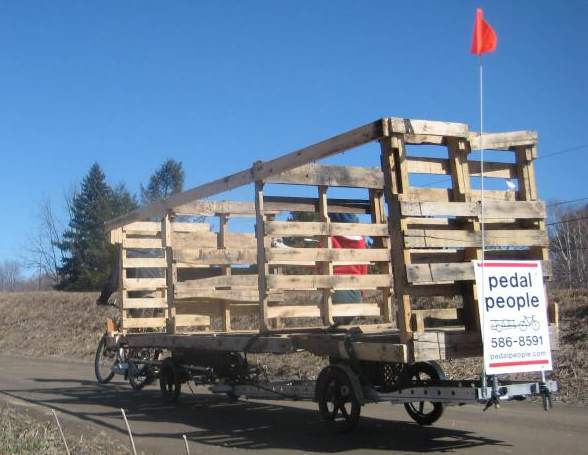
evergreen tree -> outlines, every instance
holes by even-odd
[[[127,189],[125,185],[121,183],[112,190],[112,204],[113,218],[127,213],[139,207],[135,196],[130,193]]]
[[[172,159],[167,159],[156,171],[150,178],[149,182],[146,188],[141,185],[141,195],[143,204],[147,204],[159,200],[164,199],[175,193],[182,191],[184,182],[184,171],[181,163]]]
[[[105,176],[99,165],[95,163],[91,168],[87,176],[83,179],[80,192],[74,195],[71,204],[71,217],[68,228],[63,235],[63,239],[58,246],[66,253],[62,265],[58,269],[60,280],[56,287],[63,290],[76,291],[87,291],[99,289],[111,273],[114,250],[107,240],[103,230],[104,222],[137,206],[135,200],[122,185],[113,191],[106,182]]]

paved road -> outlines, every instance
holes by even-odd
[[[412,423],[401,407],[382,404],[364,406],[360,427],[350,435],[335,435],[327,433],[319,420],[315,405],[311,403],[246,401],[233,402],[207,394],[199,389],[199,394],[184,393],[179,404],[172,406],[161,406],[157,387],[153,386],[137,393],[121,380],[102,387],[94,382],[92,364],[39,360],[0,356],[0,399],[41,412],[51,408],[59,412],[67,431],[103,433],[113,440],[125,442],[126,435],[119,408],[126,409],[138,449],[147,453],[185,454],[181,434],[187,434],[191,454],[208,453],[219,454],[240,452],[247,453],[262,450],[267,453],[318,452],[336,453],[349,451],[381,453],[450,452],[466,454],[495,454],[500,453],[565,455],[588,452],[588,408],[571,407],[559,404],[549,413],[543,412],[539,403],[514,403],[483,413],[478,406],[451,407],[435,426],[424,428]]]

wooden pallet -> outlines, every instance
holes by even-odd
[[[130,248],[161,249],[162,257],[139,260],[125,256],[121,272],[142,267],[159,267],[165,271],[163,279],[122,279],[124,328],[166,327],[168,333],[184,333],[186,320],[199,331],[210,330],[210,316],[200,311],[204,303],[222,314],[222,333],[231,331],[231,308],[256,312],[259,323],[254,329],[265,333],[299,329],[310,320],[324,329],[343,317],[370,318],[380,324],[397,324],[398,344],[406,347],[406,360],[422,359],[424,351],[439,358],[456,344],[479,347],[480,331],[472,260],[481,259],[481,229],[484,221],[488,259],[533,259],[543,261],[544,271],[549,275],[548,240],[545,225],[545,205],[538,200],[533,163],[537,155],[537,134],[529,131],[476,135],[465,124],[393,118],[385,118],[275,159],[178,194],[107,223],[113,242],[121,244],[123,255]],[[318,160],[373,142],[379,143],[380,168],[318,164]],[[333,292],[340,289],[370,290],[379,294],[378,303],[333,304]],[[332,249],[331,237],[335,235],[361,235],[373,238],[373,247],[365,250]],[[484,211],[482,215],[479,183],[481,163],[472,157],[482,146],[500,158],[484,163],[486,179],[502,183],[484,192]],[[253,185],[253,202],[205,201],[201,199],[245,185]],[[173,223],[179,214],[201,214],[218,217],[218,231],[214,232],[207,225]],[[255,216],[255,233],[236,233],[227,229],[232,216]],[[334,275],[334,266],[351,263],[370,264],[370,274],[361,276]],[[308,238],[318,240],[313,247],[278,248],[272,244],[276,238]],[[328,213],[354,213],[363,217],[361,224],[332,223]],[[328,197],[333,188],[353,188],[364,193],[363,198],[345,199]],[[419,309],[420,302],[434,298],[453,299],[453,308]],[[314,212],[318,220],[311,222],[285,221],[284,212]],[[431,332],[428,326],[434,320],[452,320],[458,331],[445,336],[443,327]],[[316,197],[292,197],[288,185],[314,187]],[[148,308],[151,303],[159,312],[151,319],[130,316],[132,308]],[[178,272],[197,269],[214,270],[216,275],[180,279]],[[299,301],[288,296],[306,290],[321,295],[318,300]],[[128,296],[131,290],[151,290],[153,302]],[[446,179],[439,185],[419,184],[421,174]],[[249,275],[236,275],[234,268],[251,266]],[[550,307],[551,321],[557,321],[556,307]],[[282,193],[267,195],[268,184]],[[193,312],[183,315],[177,312],[192,305]],[[508,190],[505,180],[515,182],[516,190]],[[161,216],[161,223],[141,221]]]

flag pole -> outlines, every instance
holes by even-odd
[[[480,117],[480,152],[481,150],[480,161],[481,189],[480,211],[481,233],[481,245],[482,249],[481,256],[481,275],[482,279],[480,285],[480,299],[477,305],[482,305],[484,301],[485,265],[485,217],[484,202],[485,190],[484,167],[484,131],[483,122],[484,118],[483,113],[483,61],[481,53],[479,59],[479,95]],[[481,386],[486,389],[487,382],[485,366],[483,361],[481,377]],[[483,316],[483,311],[478,311],[481,316],[480,325],[481,333],[483,330],[484,325]]]

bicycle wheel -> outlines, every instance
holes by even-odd
[[[106,334],[102,336],[98,346],[95,357],[95,372],[96,378],[99,384],[105,384],[112,380],[114,374],[113,368],[117,360],[116,349],[110,348],[107,345],[107,336]]]
[[[137,364],[133,359],[142,360],[144,361],[157,360],[158,355],[158,351],[151,349],[143,349],[139,350],[131,350],[129,353],[129,380],[130,384],[134,390],[141,390],[144,386],[149,384],[153,381],[154,377],[153,367],[146,363],[141,363]]]

